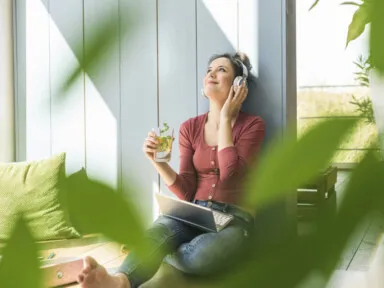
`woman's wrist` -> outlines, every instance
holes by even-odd
[[[168,186],[172,184],[176,181],[177,175],[177,174],[171,167],[167,162],[157,162],[153,160],[152,159],[152,163],[156,170],[157,171],[164,182]]]
[[[151,158],[151,162],[154,167],[155,165],[155,168],[159,167],[163,167],[168,165],[168,163],[166,162],[158,162],[152,159]]]
[[[224,115],[226,116],[221,116],[220,119],[220,126],[225,126],[223,125],[231,124],[231,117]]]
[[[223,121],[227,121],[232,117],[227,116],[229,115],[224,114],[220,114],[220,122]]]

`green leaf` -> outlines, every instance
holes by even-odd
[[[122,195],[122,191],[113,189],[106,185],[98,181],[89,179],[80,175],[73,175],[68,178],[68,185],[67,194],[69,212],[75,225],[81,231],[87,231],[87,233],[101,233],[110,239],[122,244],[126,244],[129,249],[134,248],[142,252],[147,248],[146,243],[144,240],[144,226],[139,211],[135,208],[135,204],[129,202]]]
[[[9,240],[7,241],[7,245],[3,253],[3,256],[0,262],[0,287],[5,288],[25,287],[32,288],[41,288],[41,271],[39,267],[37,248],[33,238],[23,219],[20,217]]]
[[[341,120],[337,119],[322,122],[310,130],[298,141],[295,133],[288,133],[283,145],[276,141],[269,144],[269,148],[261,158],[256,168],[256,172],[250,171],[245,187],[247,194],[246,202],[254,206],[259,207],[275,200],[286,194],[295,194],[298,186],[305,183],[316,176],[322,169],[326,168],[334,153],[344,138],[356,123],[357,119],[351,120]]]
[[[372,19],[370,13],[370,9],[368,9],[369,5],[363,4],[359,6],[359,7],[356,11],[353,16],[352,21],[349,26],[348,31],[346,46],[347,47],[349,43],[357,38],[364,32],[365,28],[366,25],[371,22]]]
[[[316,0],[311,6],[309,9],[309,11],[310,11],[318,5],[319,1],[320,0]]]
[[[344,2],[339,5],[349,5],[360,6],[361,4],[354,2]]]
[[[384,74],[384,39],[383,35],[384,27],[384,1],[380,0],[373,0],[372,7],[370,14],[372,21],[370,32],[370,50],[371,56],[372,66],[377,68],[380,73]]]
[[[353,64],[355,64],[358,68],[363,69],[364,69],[364,65],[363,67],[362,64],[359,63],[354,61]]]

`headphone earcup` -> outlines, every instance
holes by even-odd
[[[238,76],[234,79],[233,84],[234,88],[234,92],[237,92],[237,90],[241,83],[242,77],[240,76]]]
[[[242,85],[243,81],[247,81],[245,80],[247,79],[241,76],[237,76],[234,80],[233,83],[234,87],[234,91],[237,92],[237,88],[241,85]],[[248,87],[248,83],[246,83],[247,88]]]
[[[244,79],[240,76],[238,76],[234,79],[233,84],[235,87],[237,86],[240,86],[241,82],[242,79]]]

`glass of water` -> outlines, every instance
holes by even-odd
[[[174,138],[173,135],[174,131],[173,127],[171,130],[167,123],[164,123],[162,127],[155,129],[157,144],[156,151],[154,154],[154,161],[159,162],[169,162],[171,159],[172,146]]]

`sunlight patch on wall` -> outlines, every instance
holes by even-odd
[[[224,6],[222,0],[202,0],[203,3],[207,10],[211,15],[213,19],[221,29],[223,33],[234,48],[235,50],[238,45],[237,37],[238,39],[237,25],[234,26],[231,21],[228,21],[229,18],[233,18],[233,11],[237,11],[237,0],[226,0]]]
[[[26,69],[25,73],[26,77],[26,134],[26,160],[33,160],[47,157],[51,155],[50,130],[50,102],[49,79],[49,42],[49,28],[48,24],[49,18],[47,10],[41,0],[25,0],[26,10]]]
[[[259,17],[258,13],[259,9],[259,1],[255,0],[239,0],[239,25],[238,29],[239,37],[239,51],[246,53],[249,57],[251,62],[252,68],[252,72],[257,78],[259,74],[258,68],[259,56],[259,44],[258,46],[259,31],[258,27]]]
[[[84,78],[82,73],[63,95],[62,89],[63,81],[73,71],[80,65],[79,61],[52,18],[50,18],[50,66],[51,88],[51,112],[52,126],[51,130],[52,136],[52,153],[66,152],[66,170],[67,174],[73,173],[84,167],[85,157],[85,145],[84,92]]]
[[[118,153],[118,141],[119,137],[118,132],[118,124],[115,117],[104,100],[102,96],[88,75],[86,75],[86,154],[87,172],[89,176],[94,177],[111,186],[116,189],[118,185],[118,169],[119,163],[118,159],[120,156]]]

